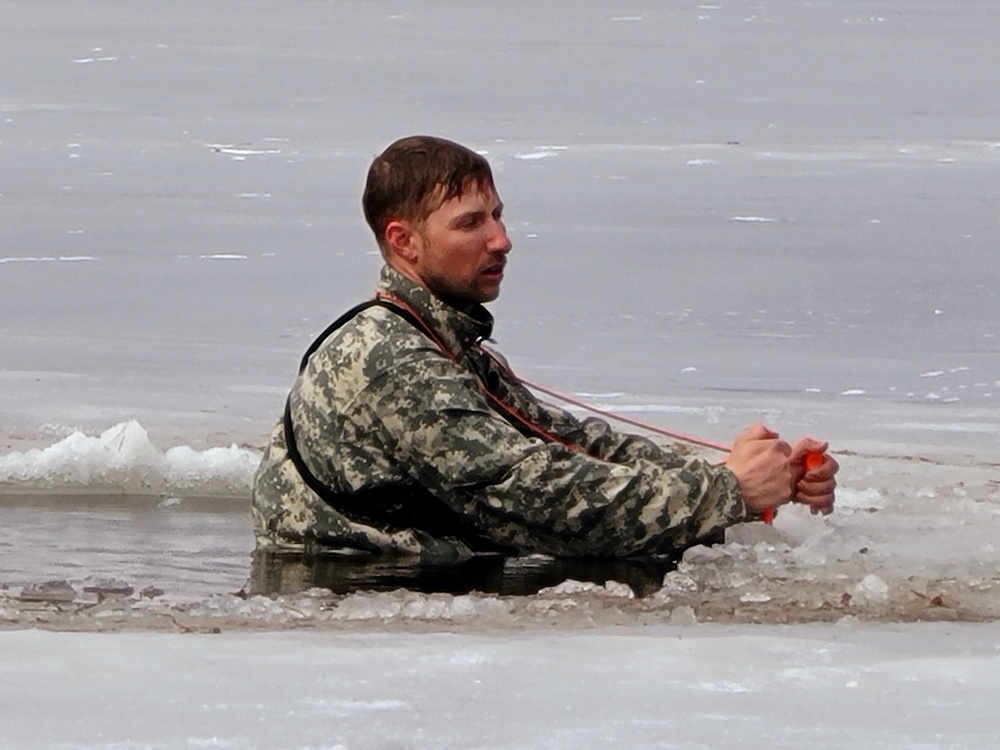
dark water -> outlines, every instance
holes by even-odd
[[[341,556],[314,557],[255,552],[251,568],[251,593],[276,594],[294,594],[316,586],[345,594],[363,590],[389,591],[401,588],[428,593],[440,592],[458,595],[475,591],[515,596],[529,595],[569,579],[603,584],[612,581],[628,584],[638,596],[643,596],[660,588],[664,575],[677,564],[672,558],[625,560],[588,560],[556,559],[547,557],[507,558],[497,555],[480,555],[464,561],[447,563],[426,562],[409,558],[376,557],[352,558]]]
[[[387,591],[402,588],[423,592],[466,593],[473,591],[506,595],[527,595],[569,579],[605,584],[609,580],[628,584],[640,596],[657,589],[675,561],[668,558],[633,560],[560,560],[539,556],[511,559],[489,554],[458,562],[432,562],[400,557],[255,553],[247,498],[198,498],[163,500],[154,497],[118,496],[25,496],[3,497],[0,503],[0,586],[22,587],[47,581],[64,580],[78,589],[118,581],[138,590],[153,586],[172,596],[195,597],[243,591],[253,594],[294,594],[317,586],[341,594],[359,591]]]
[[[172,594],[199,596],[241,589],[247,580],[250,553],[253,546],[248,499],[187,499],[177,504],[166,504],[156,497],[100,496],[7,496],[0,498],[0,585],[21,586],[47,580],[65,580],[76,586],[113,579],[126,582],[138,591],[150,585]]]

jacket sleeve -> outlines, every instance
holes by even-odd
[[[408,351],[393,367],[374,376],[355,402],[355,417],[367,423],[373,436],[402,472],[418,482],[500,544],[511,545],[527,551],[570,556],[616,557],[671,553],[696,543],[747,517],[735,476],[723,466],[713,466],[698,458],[661,462],[653,455],[621,456],[623,441],[608,441],[608,460],[592,457],[558,444],[523,435],[489,407],[474,377],[430,347]]]

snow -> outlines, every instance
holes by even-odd
[[[123,494],[154,494],[184,490],[198,494],[246,494],[250,489],[253,473],[260,459],[260,451],[235,445],[197,450],[185,445],[176,446],[162,452],[153,445],[146,430],[136,421],[118,424],[95,436],[77,430],[50,446],[0,455],[0,490],[25,492],[44,490],[87,494],[113,487]]]
[[[687,626],[611,629],[601,632],[557,628],[417,633],[404,631],[181,634],[137,633],[114,636],[26,631],[0,633],[0,700],[6,719],[0,726],[0,747],[33,750],[37,748],[336,748],[687,748],[894,748],[907,749],[991,747],[1000,726],[994,703],[1000,695],[1000,643],[993,628],[971,625],[870,627],[847,622],[839,625],[774,628]]]

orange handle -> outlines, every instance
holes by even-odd
[[[804,461],[804,466],[807,471],[820,467],[825,462],[824,453],[817,451],[809,451],[805,454]]]
[[[805,471],[808,471],[819,467],[825,462],[824,453],[817,451],[807,451],[803,459]],[[772,524],[775,516],[775,508],[768,508],[761,512],[761,520],[766,524]]]

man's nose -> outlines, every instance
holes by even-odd
[[[492,220],[491,235],[488,246],[491,252],[499,252],[508,253],[512,248],[512,244],[503,221],[495,219]]]

